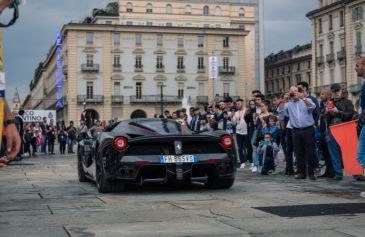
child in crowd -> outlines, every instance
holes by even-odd
[[[277,143],[273,140],[271,133],[267,133],[264,135],[264,139],[260,144],[258,148],[258,153],[262,158],[263,156],[261,173],[263,175],[271,174],[275,174],[275,157],[277,157],[279,150]]]
[[[276,116],[272,115],[269,118],[269,122],[268,124],[264,124],[262,131],[262,135],[263,137],[266,133],[270,133],[273,140],[278,144],[279,134],[280,130],[277,124],[278,118]]]

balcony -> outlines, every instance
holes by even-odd
[[[337,58],[340,62],[341,61],[346,59],[346,50],[344,49],[340,50],[342,51],[337,52]]]
[[[113,95],[111,98],[112,103],[117,103],[122,104],[124,101],[124,97],[119,95]]]
[[[122,72],[122,65],[120,64],[113,64],[113,72]]]
[[[235,71],[236,67],[234,66],[227,66],[229,67],[224,66],[220,66],[219,69],[219,73],[221,74],[225,74],[234,75],[235,73]]]
[[[204,66],[198,66],[197,72],[200,73],[206,73],[206,67]]]
[[[320,57],[316,57],[317,65],[321,65],[324,64],[324,56],[318,56]]]
[[[359,45],[355,45],[355,54],[357,55],[361,55],[362,51],[362,45],[361,44]]]
[[[144,70],[143,69],[143,65],[135,65],[135,72],[143,72]]]
[[[140,97],[135,96],[131,96],[130,99],[130,103],[148,103],[157,104],[161,102],[161,96],[159,95],[146,95],[142,96],[138,96]],[[180,104],[182,100],[183,99],[179,99],[178,96],[163,95],[163,102],[166,103],[171,103]]]
[[[240,96],[227,96],[227,97],[223,96],[219,96],[218,99],[221,100],[225,100],[225,98],[229,97],[232,98],[233,101],[235,101],[241,98]]]
[[[82,72],[99,72],[99,64],[82,64],[81,67]]]
[[[208,96],[197,96],[196,101],[197,103],[202,104],[208,104],[209,98],[208,100]]]
[[[104,103],[104,96],[102,95],[94,95],[91,97],[89,97],[85,95],[78,95],[77,98],[77,103],[85,103],[83,102],[90,103],[100,104]]]
[[[327,63],[333,63],[335,60],[335,54],[333,53],[328,54],[326,55],[326,59]]]
[[[177,68],[177,73],[185,73],[185,65],[181,66],[178,65]]]
[[[157,64],[156,67],[156,72],[161,72],[159,73],[165,72],[165,66],[161,64]]]
[[[363,84],[358,83],[360,84],[357,84],[349,86],[349,89],[348,87],[349,92],[353,93],[354,94],[358,94],[360,92],[362,85]]]

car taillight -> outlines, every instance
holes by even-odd
[[[221,137],[221,141],[222,145],[226,148],[231,148],[233,146],[234,142],[232,137],[228,135],[225,135]]]
[[[113,144],[115,149],[119,151],[121,151],[125,149],[126,149],[128,142],[127,144],[127,139],[124,137],[116,137],[114,140]]]

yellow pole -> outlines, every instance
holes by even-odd
[[[2,36],[2,31],[0,28],[0,147],[2,147],[2,143],[3,127],[4,122],[5,96],[5,77],[3,61],[3,54],[2,41],[3,43]]]

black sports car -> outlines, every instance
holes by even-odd
[[[233,185],[236,173],[236,156],[233,138],[223,131],[195,133],[184,127],[174,120],[160,119],[132,119],[115,124],[97,138],[84,138],[79,142],[78,151],[78,175],[81,182],[92,180],[96,182],[97,189],[100,193],[123,191],[126,183],[144,184],[149,183],[186,182],[202,182],[209,188],[218,188],[227,189]]]

